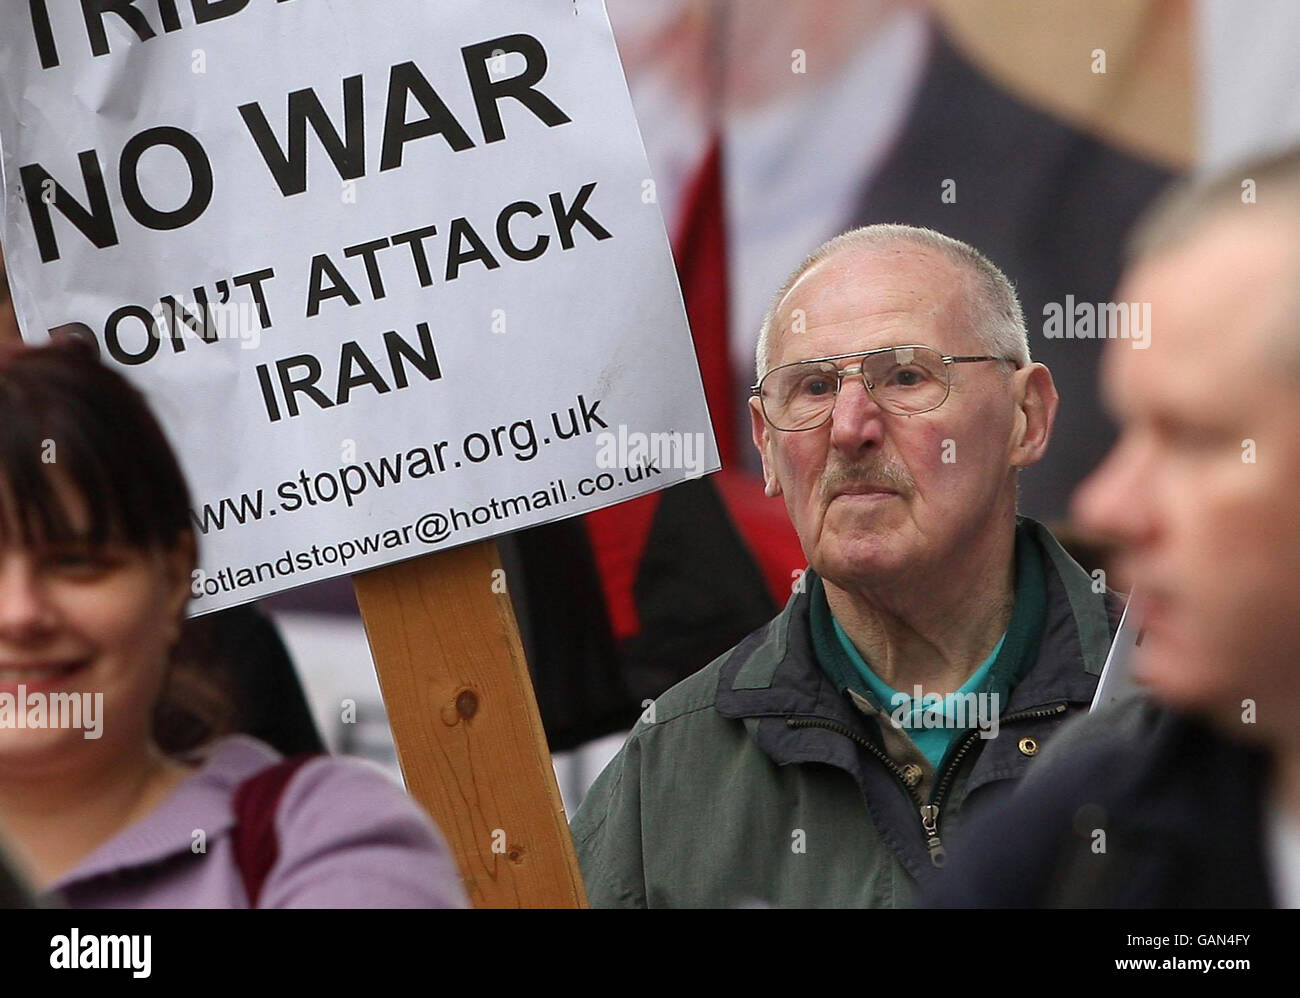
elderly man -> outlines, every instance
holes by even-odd
[[[1176,193],[1139,231],[1121,298],[1151,304],[1151,349],[1136,352],[1119,340],[1108,345],[1104,361],[1106,395],[1121,421],[1121,439],[1108,459],[1075,497],[1079,520],[1121,543],[1145,626],[1135,674],[1151,694],[1096,713],[1071,729],[1012,807],[987,819],[939,900],[952,905],[1204,907],[1300,906],[1300,668],[1300,364],[1300,159],[1299,149]]]
[[[1109,644],[1116,607],[1040,525],[1015,516],[1018,472],[1039,460],[1048,444],[1058,398],[1048,369],[1030,361],[1022,312],[1007,278],[973,248],[929,230],[881,224],[843,234],[816,251],[777,294],[762,328],[752,409],[753,440],[762,454],[767,492],[782,497],[810,565],[780,615],[653,703],[587,796],[571,826],[592,904],[614,906],[896,906],[910,903],[917,885],[942,865],[953,828],[1020,778],[1066,716],[1087,709]]]

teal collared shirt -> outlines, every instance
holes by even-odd
[[[1036,659],[1046,617],[1046,583],[1040,546],[1022,524],[1016,530],[1016,591],[1011,623],[996,647],[959,690],[941,700],[932,694],[915,701],[909,692],[893,690],[871,669],[831,613],[820,577],[814,578],[810,612],[811,631],[815,654],[823,670],[842,692],[853,691],[899,723],[922,753],[939,770],[945,755],[961,734],[978,724],[982,714],[987,721],[994,704],[999,715],[1015,685],[1026,675]],[[965,694],[989,697],[984,711],[966,709],[977,700]]]
[[[980,718],[979,710],[971,711],[966,705],[979,702],[969,697],[990,696],[984,719],[998,714],[1008,692],[994,690],[992,668],[1006,640],[1005,631],[993,650],[971,677],[955,692],[944,696],[897,691],[881,680],[861,656],[836,619],[832,617],[833,627],[843,649],[879,703],[884,705],[893,720],[906,730],[912,741],[937,770],[949,746],[962,733],[977,724]]]

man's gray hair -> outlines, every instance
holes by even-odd
[[[974,280],[967,301],[967,322],[989,355],[1014,359],[1021,367],[1030,363],[1028,336],[1022,309],[1011,282],[989,259],[972,246],[931,229],[899,224],[881,223],[849,230],[825,242],[810,254],[789,277],[771,300],[761,325],[756,352],[756,370],[759,381],[769,368],[773,324],[782,303],[795,284],[813,267],[842,250],[882,250],[903,245],[934,251],[955,264],[966,268]]]

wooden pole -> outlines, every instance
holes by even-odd
[[[475,907],[586,907],[586,897],[495,542],[489,539],[354,575],[353,581],[408,790],[435,819],[456,856],[469,897]]]

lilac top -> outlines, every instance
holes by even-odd
[[[259,908],[372,908],[463,907],[468,904],[452,856],[426,814],[398,787],[368,763],[344,757],[325,756],[303,763],[286,786],[275,817],[279,853],[262,886]],[[233,852],[233,794],[241,782],[280,760],[280,756],[262,741],[237,734],[214,742],[201,767],[171,792],[154,811],[104,843],[51,886],[48,900],[75,908],[246,908],[250,905]],[[192,852],[196,829],[206,834],[206,852]]]

